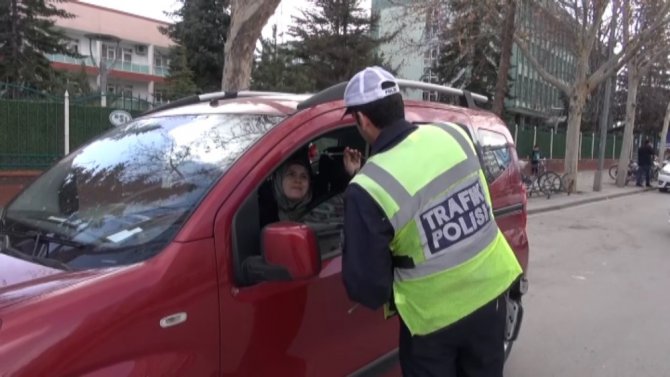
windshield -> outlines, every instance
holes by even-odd
[[[275,116],[240,114],[217,114],[159,117],[139,119],[109,132],[66,157],[39,178],[17,197],[5,211],[2,221],[4,248],[16,256],[24,255],[27,259],[68,268],[105,267],[135,263],[153,256],[169,242],[198,202],[239,156],[283,117]]]

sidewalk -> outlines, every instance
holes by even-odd
[[[578,173],[577,184],[577,192],[570,194],[562,193],[553,195],[548,199],[544,196],[534,196],[529,198],[527,207],[528,214],[532,214],[561,209],[587,203],[611,199],[622,196],[630,195],[647,191],[652,189],[636,187],[633,181],[623,188],[616,187],[615,183],[609,176],[608,171],[604,170],[603,174],[601,192],[593,192],[593,184],[595,171],[583,171]]]

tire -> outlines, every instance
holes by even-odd
[[[523,319],[523,308],[521,304],[521,299],[511,300],[508,295],[506,302],[506,312],[505,335],[505,339],[503,344],[504,350],[504,359],[506,360],[511,352],[515,340],[517,339]],[[516,311],[512,309],[515,305]],[[510,322],[515,318],[514,323]]]
[[[616,180],[617,175],[618,165],[614,165],[609,168],[609,175],[612,180]]]
[[[507,361],[513,347],[514,342],[505,340],[504,343],[504,360]]]
[[[544,187],[552,193],[560,193],[563,189],[563,185],[561,176],[554,172],[549,171],[540,176],[539,179],[541,187]]]
[[[549,173],[544,173],[537,178],[537,187],[538,185],[540,191],[549,198],[554,192],[552,184],[553,184],[553,177],[549,177]],[[556,176],[560,181],[560,177]],[[556,173],[552,173],[550,174],[554,174]]]

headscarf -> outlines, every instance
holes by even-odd
[[[309,173],[310,169],[305,163],[298,159],[291,159],[286,162],[274,173],[273,178],[274,195],[277,203],[279,220],[289,220],[293,221],[298,220],[311,200],[312,198],[312,185],[311,178]],[[294,202],[287,198],[283,190],[283,178],[290,165],[299,165],[304,167],[307,169],[308,177],[308,190],[304,198],[298,202]]]

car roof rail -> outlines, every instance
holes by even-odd
[[[463,89],[459,89],[442,85],[411,80],[399,79],[395,79],[401,89],[418,89],[437,92],[459,97],[461,106],[472,108],[477,108],[476,102],[483,103],[488,102],[488,97],[484,95],[468,91]],[[325,89],[297,105],[297,109],[301,110],[324,103],[343,99],[347,82],[343,82]]]
[[[254,91],[247,91],[231,92],[221,91],[189,96],[167,103],[146,111],[140,115],[143,116],[158,112],[183,106],[205,102],[211,102],[213,106],[217,105],[219,100],[249,97],[272,96],[293,96],[297,95],[293,93]]]

